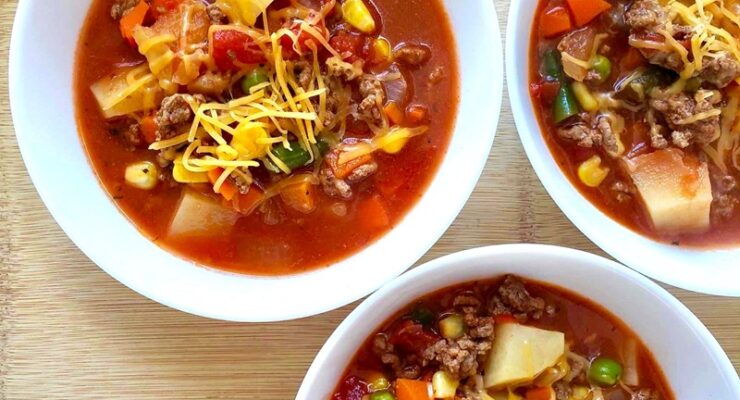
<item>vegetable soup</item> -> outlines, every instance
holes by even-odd
[[[164,248],[200,264],[238,272],[263,275],[293,274],[329,265],[364,248],[397,224],[422,195],[446,152],[456,116],[459,92],[455,44],[444,8],[439,0],[289,0],[94,0],[79,42],[75,72],[77,119],[84,146],[101,183],[117,205],[142,233]]]
[[[656,239],[678,245],[730,245],[740,242],[740,119],[736,118],[740,100],[740,48],[738,44],[740,3],[733,0],[714,2],[699,0],[660,1],[656,0],[541,0],[532,33],[530,72],[531,94],[545,138],[557,162],[575,186],[597,207],[627,227]]]
[[[367,340],[349,365],[331,400],[421,400],[444,399],[467,400],[670,400],[674,398],[651,354],[631,331],[607,311],[587,300],[558,288],[523,280],[513,275],[501,279],[468,283],[444,289],[416,301],[389,320]]]

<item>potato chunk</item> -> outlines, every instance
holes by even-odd
[[[671,148],[625,160],[626,169],[632,178],[642,198],[644,206],[656,230],[666,233],[702,232],[710,227],[710,213],[712,198],[711,186],[707,164],[700,162],[694,157],[685,154],[679,149]]]
[[[146,83],[133,92],[126,95],[128,89],[130,85],[128,81],[130,73],[132,79],[143,79],[145,72],[139,68],[130,68],[121,71],[116,74],[107,76],[94,83],[91,87],[92,92],[99,104],[104,117],[108,119],[133,113],[154,109],[162,101],[162,92],[154,80]],[[115,99],[123,96],[123,98],[116,102]]]
[[[169,237],[216,237],[230,234],[233,227],[239,216],[236,212],[225,207],[213,199],[210,198],[193,190],[186,189],[183,192],[180,202],[170,225],[169,232]]]
[[[485,387],[491,389],[499,389],[507,386],[524,384],[530,382],[547,368],[554,366],[565,353],[565,340],[563,332],[550,331],[514,323],[496,324],[494,343],[488,358],[485,370],[484,383]]]

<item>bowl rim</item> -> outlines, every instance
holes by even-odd
[[[674,310],[680,319],[687,323],[709,353],[712,360],[717,368],[722,374],[722,380],[728,382],[731,389],[740,399],[740,381],[730,360],[720,345],[708,329],[685,305],[663,288],[648,278],[612,260],[590,253],[570,248],[550,245],[520,243],[485,246],[450,254],[430,261],[405,273],[370,296],[351,312],[332,333],[314,359],[307,372],[296,396],[296,400],[313,400],[311,391],[315,383],[322,379],[322,370],[329,366],[335,367],[336,361],[331,357],[338,345],[349,337],[357,337],[357,332],[353,329],[368,315],[373,314],[383,300],[395,294],[399,298],[404,298],[401,305],[392,310],[383,310],[383,318],[379,325],[407,304],[415,300],[419,296],[406,297],[404,289],[433,275],[443,275],[450,278],[445,286],[424,292],[430,293],[436,290],[472,281],[471,279],[459,279],[444,271],[455,265],[465,269],[473,260],[500,259],[508,259],[514,256],[530,256],[535,253],[538,258],[579,259],[595,268],[605,270],[629,282],[637,288],[644,289],[664,304],[663,308]],[[363,332],[362,343],[379,327],[375,327],[369,332]],[[345,371],[351,360],[345,360],[341,370]],[[574,291],[563,285],[553,284],[566,290]],[[531,278],[548,284],[547,280],[536,278]],[[636,335],[640,336],[640,332],[630,327]],[[336,387],[341,377],[331,386]],[[600,305],[597,299],[590,300]],[[622,319],[611,310],[606,310]],[[503,273],[492,273],[492,277]],[[353,356],[359,349],[359,345],[354,351]],[[588,297],[578,292],[579,296]],[[471,269],[482,269],[480,266]],[[511,273],[516,274],[515,268]]]
[[[240,322],[270,322],[297,319],[326,312],[350,303],[372,292],[410,267],[426,253],[451,225],[470,197],[487,162],[497,129],[503,96],[503,48],[496,11],[491,1],[477,0],[484,14],[481,18],[481,28],[490,33],[491,51],[498,55],[494,70],[501,75],[490,79],[494,95],[489,105],[493,112],[480,118],[487,128],[481,131],[481,141],[477,146],[463,149],[465,154],[475,153],[475,157],[465,159],[471,173],[455,183],[459,189],[455,197],[439,210],[440,216],[422,227],[419,238],[412,243],[403,244],[403,251],[393,255],[394,263],[383,267],[383,274],[374,277],[370,272],[349,285],[341,281],[351,278],[350,272],[360,263],[367,265],[377,260],[362,255],[372,249],[375,256],[380,252],[377,248],[389,249],[388,238],[409,220],[440,176],[450,156],[455,135],[459,132],[459,117],[462,112],[463,69],[459,58],[461,102],[457,113],[451,141],[443,160],[422,196],[394,228],[367,247],[327,267],[300,274],[268,277],[238,274],[199,266],[153,244],[143,236],[113,203],[95,176],[96,196],[101,193],[109,204],[101,205],[103,212],[112,207],[118,215],[110,218],[125,220],[126,232],[117,235],[130,238],[131,242],[165,262],[151,268],[157,268],[157,280],[168,276],[172,281],[164,281],[173,287],[163,289],[145,281],[148,277],[135,277],[122,264],[133,265],[131,260],[123,262],[108,254],[81,228],[57,189],[50,181],[35,150],[30,144],[36,122],[27,117],[22,107],[30,97],[24,88],[28,77],[22,61],[26,56],[23,46],[31,40],[32,22],[30,18],[44,2],[37,0],[26,0],[18,4],[11,37],[9,61],[9,90],[11,111],[20,152],[32,182],[43,202],[59,226],[83,253],[108,274],[134,291],[152,300],[178,310],[208,318]],[[223,297],[215,286],[194,294],[188,294],[187,290],[209,286],[213,280],[229,284],[228,293],[244,292],[243,297],[251,296],[252,302],[221,308],[214,306],[215,301],[204,296],[208,291]],[[293,289],[309,291],[303,287],[320,285],[324,294],[308,299],[289,291]],[[259,297],[249,290],[259,288],[269,297]],[[166,270],[165,266],[188,269],[188,272]],[[75,128],[74,137],[81,149],[83,145]],[[272,293],[276,288],[283,292],[283,299]],[[64,88],[60,96],[67,96],[69,89]],[[330,283],[321,280],[328,276],[332,278]],[[261,307],[247,307],[258,303]],[[352,268],[346,267],[351,259]]]
[[[584,235],[614,258],[637,271],[662,282],[691,291],[715,295],[740,297],[740,265],[736,260],[740,258],[740,248],[694,248],[673,246],[647,237],[624,226],[600,210],[576,189],[556,162],[549,147],[544,140],[541,127],[534,111],[534,105],[528,91],[529,83],[529,51],[531,43],[531,27],[535,20],[537,7],[531,7],[537,0],[512,2],[508,15],[506,33],[506,71],[509,100],[520,140],[527,156],[537,176],[549,195],[565,215]],[[526,24],[526,35],[521,35],[521,20],[533,21]],[[517,58],[524,49],[526,59],[522,61]]]

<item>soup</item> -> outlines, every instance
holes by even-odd
[[[75,74],[77,118],[83,143],[97,176],[116,204],[144,235],[166,249],[201,264],[243,273],[269,275],[298,273],[331,264],[364,248],[397,224],[423,193],[447,150],[458,104],[458,74],[454,43],[448,19],[439,0],[413,0],[400,3],[390,0],[213,0],[94,0],[83,30],[78,50]],[[407,24],[410,18],[426,24]]]
[[[740,242],[740,189],[737,183],[740,176],[740,125],[736,117],[740,98],[740,49],[736,40],[740,32],[737,15],[739,5],[735,1],[713,2],[696,1],[542,0],[539,4],[532,33],[530,78],[532,98],[545,137],[556,160],[573,184],[598,208],[626,226],[651,237],[678,245],[728,245]]]
[[[441,290],[418,300],[389,320],[367,340],[349,365],[331,400],[428,400],[435,399],[492,400],[671,400],[673,396],[651,354],[631,331],[607,311],[577,295],[553,287],[508,276],[502,279],[463,284]]]

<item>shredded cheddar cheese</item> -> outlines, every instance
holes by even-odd
[[[199,104],[190,99],[189,104],[195,117],[188,132],[167,140],[158,141],[150,145],[151,150],[160,150],[172,147],[178,148],[188,144],[179,158],[183,168],[190,173],[202,173],[218,168],[224,169],[212,186],[216,193],[229,176],[236,175],[247,182],[251,182],[251,175],[246,170],[268,160],[283,172],[290,173],[291,169],[273,153],[273,146],[290,147],[289,134],[295,136],[300,144],[314,157],[313,149],[317,142],[315,137],[326,128],[323,123],[327,111],[326,100],[327,87],[320,73],[320,67],[315,47],[310,47],[314,54],[311,81],[307,91],[299,85],[291,64],[283,59],[280,37],[290,31],[282,30],[269,35],[264,31],[263,36],[255,38],[258,42],[269,43],[269,67],[268,81],[254,86],[245,96],[224,103],[214,102]],[[169,43],[168,38],[150,38],[139,47],[154,49],[157,45]],[[336,53],[325,39],[321,40],[316,40],[331,52]],[[203,143],[206,136],[215,142],[215,146]],[[321,36],[318,31],[307,29],[308,34]],[[255,29],[244,29],[254,35]],[[297,36],[289,36],[296,42]],[[308,46],[316,46],[311,41]],[[318,108],[311,102],[317,102]]]
[[[681,56],[684,67],[680,74],[682,79],[689,79],[700,71],[707,59],[711,59],[729,55],[740,61],[740,45],[737,37],[722,27],[722,22],[728,22],[736,28],[740,28],[740,18],[725,7],[725,2],[716,0],[695,0],[689,5],[677,0],[672,0],[665,6],[671,22],[665,30],[657,30],[660,34],[664,36],[667,44]],[[684,45],[675,40],[671,34],[673,26],[673,21],[689,26],[692,30],[692,36],[690,40],[690,48],[693,59],[689,61],[689,52]]]

